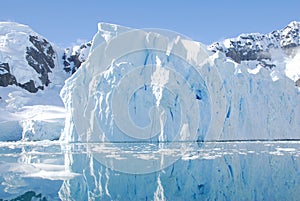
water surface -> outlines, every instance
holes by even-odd
[[[235,141],[231,142],[179,143],[168,144],[136,143],[81,143],[65,144],[57,142],[44,141],[40,142],[0,142],[0,198],[6,200],[25,198],[35,200],[140,200],[272,200],[296,200],[300,190],[300,141]]]

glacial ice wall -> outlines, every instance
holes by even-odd
[[[139,140],[162,141],[195,140],[195,138],[203,139],[208,136],[217,135],[221,132],[221,122],[225,112],[224,103],[224,93],[217,70],[209,64],[208,53],[203,45],[178,37],[167,37],[159,33],[136,30],[131,30],[121,34],[111,40],[103,42],[97,47],[92,48],[90,55],[84,66],[67,81],[62,93],[63,98],[70,116],[69,123],[66,128],[65,138],[72,137],[71,141],[130,141]],[[71,129],[74,133],[70,137]],[[213,120],[215,126],[211,126]]]
[[[299,106],[300,94],[293,81],[283,76],[275,80],[271,70],[260,68],[253,69],[245,63],[238,64],[230,60],[220,52],[214,53],[209,52],[204,45],[167,31],[155,30],[137,30],[110,24],[100,23],[98,32],[93,39],[90,53],[88,59],[82,66],[66,83],[61,93],[68,113],[65,130],[61,138],[67,141],[79,141],[83,142],[100,141],[137,141],[144,140],[152,142],[159,141],[174,141],[237,140],[274,139],[298,139],[300,127],[300,110]]]

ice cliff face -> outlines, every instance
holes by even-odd
[[[94,38],[90,54],[83,66],[66,82],[62,95],[71,119],[66,128],[68,134],[64,137],[72,140],[93,141],[108,139],[112,141],[133,141],[138,135],[138,140],[143,139],[154,141],[170,141],[172,137],[178,140],[191,140],[189,137],[199,134],[198,139],[204,138],[207,132],[215,133],[212,130],[218,130],[215,134],[220,132],[220,127],[216,126],[209,130],[210,119],[220,121],[220,115],[215,115],[224,113],[224,109],[217,104],[219,97],[215,97],[222,93],[218,82],[211,83],[213,79],[218,79],[218,75],[214,68],[214,64],[209,65],[207,48],[199,43],[193,42],[177,36],[173,38],[158,33],[135,30],[124,27],[102,23],[99,27],[99,31]],[[209,89],[213,91],[212,96],[218,100],[210,100],[208,93]],[[211,77],[203,77],[211,70]]]
[[[300,75],[296,73],[292,77],[288,77],[288,68],[297,72],[298,66],[292,65],[297,53],[288,55],[284,52],[276,53],[276,48],[286,51],[297,46],[299,41],[296,36],[298,32],[297,23],[293,22],[282,31],[274,32],[270,36],[256,35],[241,36],[236,39],[229,40],[229,45],[225,42],[212,45],[207,51],[205,46],[199,43],[181,38],[171,39],[164,35],[150,32],[138,33],[136,38],[129,36],[135,30],[115,25],[99,24],[99,30],[92,42],[91,52],[84,65],[67,81],[62,93],[69,117],[64,138],[70,140],[91,141],[96,140],[127,141],[133,138],[127,133],[145,133],[141,138],[157,141],[169,141],[175,133],[182,133],[191,132],[191,126],[188,122],[192,122],[197,140],[231,140],[280,139],[290,139],[299,138],[298,132],[300,128],[299,115],[299,91],[295,85]],[[198,115],[182,116],[183,107],[187,106],[182,96],[191,99],[188,108],[194,108],[185,113],[192,113],[196,111]],[[264,61],[274,62],[270,68],[264,65]],[[93,132],[105,134],[94,137]],[[128,43],[121,38],[126,37],[128,32]],[[123,124],[118,118],[129,121]],[[176,86],[173,82],[182,83]],[[157,133],[164,134],[162,138]],[[131,50],[131,46],[138,49]],[[181,48],[179,53],[176,48]],[[234,51],[237,56],[232,56]],[[152,108],[156,108],[154,114]]]

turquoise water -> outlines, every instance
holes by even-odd
[[[268,141],[185,143],[180,143],[171,150],[167,145],[144,143],[125,143],[111,144],[95,143],[91,144],[85,143],[63,144],[56,142],[42,141],[44,142],[0,142],[0,200],[146,200],[297,200],[300,189],[300,141]],[[163,157],[166,167],[146,172],[138,172],[140,166],[131,163],[131,155],[151,162],[155,168],[157,159],[161,163]],[[136,166],[136,174],[127,172],[133,169],[127,169]],[[174,161],[167,161],[169,155],[176,156]]]

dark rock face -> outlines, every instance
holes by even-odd
[[[15,76],[10,73],[10,67],[8,63],[0,63],[0,86],[5,87],[6,87],[9,85],[15,85],[20,87],[32,93],[36,93],[38,90],[39,89],[43,90],[44,88],[45,87],[41,86],[36,87],[34,82],[35,81],[31,80],[27,82],[22,84],[17,82]]]
[[[89,43],[82,44],[78,50],[74,52],[69,52],[71,51],[68,47],[65,51],[62,58],[64,66],[64,70],[68,73],[74,74],[76,71],[86,59],[88,55],[86,55],[85,56],[84,51],[88,50],[86,51],[88,52],[91,46],[91,42],[87,42]]]
[[[64,66],[64,70],[68,73],[71,72],[72,74],[76,72],[76,70],[80,67],[82,62],[79,59],[79,55],[81,54],[77,52],[73,55],[70,55],[68,58],[65,52],[63,56],[63,58],[62,56]]]
[[[51,81],[49,80],[48,73],[52,73],[51,68],[52,70],[55,66],[55,62],[54,64],[55,58],[55,52],[53,48],[49,42],[44,39],[40,39],[36,36],[31,36],[30,34],[29,39],[29,40],[33,45],[33,47],[27,47],[26,54],[26,59],[29,65],[40,75],[39,79],[41,80],[43,85],[48,86]],[[39,86],[39,87],[43,87],[44,86]]]
[[[7,87],[9,85],[13,85],[17,83],[16,80],[15,76],[11,75],[10,70],[10,68],[8,63],[0,63],[0,86],[5,87]]]
[[[300,78],[296,81],[295,85],[298,87],[300,87]]]
[[[270,60],[271,58],[269,51],[270,47],[277,47],[277,45],[272,43],[267,42],[268,38],[267,36],[258,34],[244,34],[234,39],[228,39],[230,40],[230,44],[225,45],[221,43],[216,43],[212,44],[209,48],[212,52],[220,51],[225,53],[227,57],[229,57],[238,63],[241,63],[241,61],[247,61],[254,60],[261,61]],[[267,47],[262,46],[261,44],[265,44],[268,43]]]
[[[32,93],[36,93],[38,90],[39,89],[43,90],[44,88],[45,87],[41,86],[36,87],[34,81],[32,80],[29,81],[23,84],[18,83],[17,86],[19,86],[24,89]]]

